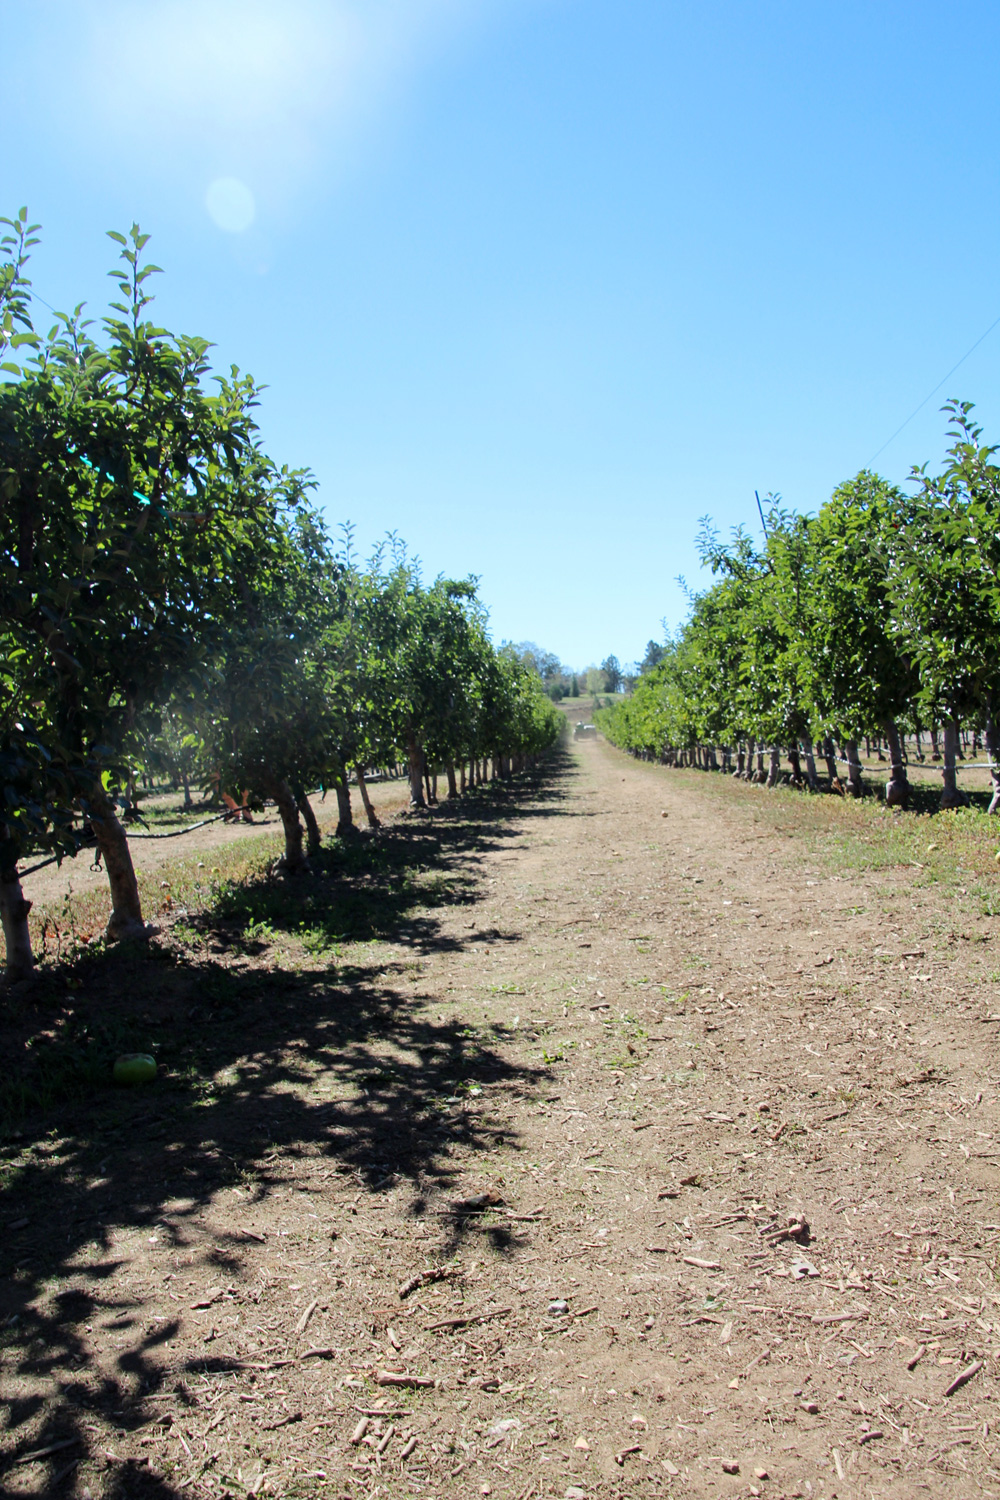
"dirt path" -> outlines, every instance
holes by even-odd
[[[284,928],[261,953],[206,932],[204,953],[141,970],[160,1026],[228,982],[200,1061],[201,1092],[124,1095],[12,1162],[4,1218],[6,1439],[11,1454],[76,1443],[5,1472],[9,1493],[107,1496],[259,1494],[349,1496],[795,1496],[815,1499],[1000,1494],[994,1427],[1000,1318],[997,1266],[997,1076],[995,924],[912,886],[911,871],[846,876],[795,833],[794,801],[712,779],[635,764],[600,742],[583,742],[566,770],[525,798],[411,824],[435,868],[412,914],[391,906],[407,880],[393,867],[366,914],[366,938],[330,953],[298,949]]]

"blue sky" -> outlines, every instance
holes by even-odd
[[[268,0],[2,0],[6,147],[0,166],[0,213],[27,204],[45,232],[34,266],[35,289],[53,305],[104,304],[112,255],[102,231],[140,220],[160,266],[157,315],[167,326],[213,339],[220,367],[235,362],[268,384],[261,420],[266,446],[277,459],[313,468],[329,521],[353,520],[363,549],[389,529],[403,535],[431,573],[478,574],[497,638],[532,638],[579,667],[612,651],[627,661],[685,611],[676,575],[699,582],[692,538],[704,513],[724,529],[755,520],[754,489],[807,511],[863,465],[1000,313],[998,210],[1000,8],[993,4],[699,0]],[[878,458],[880,471],[901,481],[912,463],[941,459],[945,395],[974,399],[988,433],[1000,438],[1000,327]]]

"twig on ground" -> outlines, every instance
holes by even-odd
[[[427,1325],[424,1330],[428,1332],[461,1328],[488,1321],[511,1313],[513,1309],[509,1307],[504,1307],[473,1315],[459,1316],[445,1319],[431,1325]]]
[[[399,1295],[402,1300],[422,1286],[453,1277],[459,1274],[459,1267],[452,1265],[445,1265],[418,1273],[399,1287]]]
[[[975,1377],[984,1368],[984,1361],[980,1359],[974,1361],[964,1369],[959,1372],[943,1392],[944,1397],[949,1397]]]
[[[301,1335],[304,1331],[309,1321],[318,1305],[318,1299],[313,1299],[304,1310],[296,1323],[294,1331],[296,1335]]]

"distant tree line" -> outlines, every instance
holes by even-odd
[[[648,643],[643,663],[623,666],[614,654],[610,654],[598,665],[592,665],[577,671],[562,664],[558,656],[530,641],[522,641],[513,648],[520,659],[540,676],[548,694],[555,702],[580,696],[582,691],[594,697],[632,691],[640,675],[658,663],[665,648],[652,641]]]

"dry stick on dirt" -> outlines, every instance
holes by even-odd
[[[976,1360],[959,1372],[943,1392],[944,1397],[949,1397],[973,1379],[984,1367],[984,1360]]]
[[[294,1331],[296,1335],[301,1335],[304,1331],[314,1312],[319,1303],[319,1298],[312,1300],[307,1306],[299,1318],[295,1326]]]
[[[514,1310],[510,1307],[503,1307],[498,1309],[488,1311],[478,1314],[448,1318],[425,1327],[425,1331],[432,1332],[448,1329],[455,1329],[482,1323],[510,1314]]]
[[[457,1276],[459,1272],[459,1267],[451,1265],[446,1265],[418,1273],[400,1286],[398,1291],[399,1298],[403,1299],[422,1286]]]
[[[63,1451],[80,1445],[83,1439],[75,1438],[49,1445],[40,1449],[34,1450],[14,1460],[15,1465],[23,1465],[38,1461],[55,1453]]]

